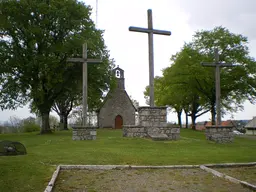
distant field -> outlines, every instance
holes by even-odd
[[[256,140],[245,138],[236,138],[233,144],[217,144],[207,141],[203,132],[193,131],[194,130],[181,129],[181,139],[178,141],[153,141],[149,139],[129,138],[123,138],[121,130],[98,130],[97,140],[93,141],[72,141],[72,135],[71,131],[56,132],[50,135],[37,135],[37,133],[13,134],[4,134],[0,135],[0,140],[7,140],[18,141],[24,144],[27,150],[28,154],[24,156],[18,156],[0,157],[0,191],[6,192],[35,191],[43,191],[51,178],[52,174],[56,168],[56,165],[63,164],[115,164],[148,165],[202,164],[217,163],[240,162],[256,162]]]

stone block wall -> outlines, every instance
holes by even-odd
[[[162,127],[148,127],[132,125],[126,125],[124,126],[123,127],[123,136],[126,137],[136,137],[145,138],[149,138],[152,136],[158,136],[159,134],[160,138],[162,134],[167,135],[166,140],[178,140],[180,137],[180,128],[178,127],[166,127],[168,126]]]
[[[72,139],[75,140],[96,140],[96,134],[97,136],[96,128],[94,127],[89,127],[77,126],[73,126],[75,127],[71,127],[73,128],[73,132],[72,135],[73,133]]]
[[[140,107],[138,108],[139,120],[139,124],[137,125],[124,125],[123,128],[123,136],[126,137],[134,137],[147,138],[151,138],[157,140],[178,140],[180,137],[180,128],[178,127],[171,127],[167,126],[167,112],[166,107]]]
[[[233,126],[206,126],[206,130],[205,132],[207,141],[208,140],[209,140],[213,141],[217,143],[228,143],[233,142],[234,136],[233,131],[232,133]]]
[[[138,108],[139,118],[139,125],[149,127],[157,127],[166,126],[167,124],[167,112],[166,107],[140,107]]]
[[[146,128],[138,125],[124,125],[123,128],[123,136],[126,137],[138,137],[143,138],[148,137],[147,131]]]
[[[178,127],[169,127],[166,126],[162,127],[152,127],[154,128],[150,127],[146,128],[147,129],[147,133],[150,135],[157,135],[155,136],[163,134],[167,135],[169,141],[170,140],[178,140],[180,137],[180,128]]]

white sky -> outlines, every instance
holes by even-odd
[[[196,30],[206,29],[208,30],[221,25],[228,28],[231,32],[242,34],[248,37],[250,52],[252,57],[256,56],[256,0],[214,0],[141,0],[98,0],[98,28],[105,30],[104,38],[107,46],[110,51],[111,58],[114,58],[116,62],[125,72],[125,84],[127,93],[139,102],[141,106],[145,105],[145,101],[143,92],[149,81],[148,70],[148,38],[147,34],[128,31],[129,26],[143,27],[147,27],[147,9],[152,9],[153,15],[153,27],[156,29],[167,30],[172,32],[171,36],[154,35],[154,49],[155,75],[162,75],[161,70],[170,65],[169,58],[178,51],[179,51],[183,44],[191,40],[192,36]],[[256,106],[245,101],[244,110],[233,114],[232,119],[250,119],[256,115]],[[30,116],[28,108],[24,107],[15,111],[0,111],[0,121],[8,120],[10,116],[15,115],[21,118]],[[83,0],[93,7],[92,19],[96,22],[96,0]],[[197,119],[197,121],[210,120],[210,112]],[[168,121],[177,121],[175,112],[168,115]],[[232,115],[228,114],[222,119],[230,119]]]

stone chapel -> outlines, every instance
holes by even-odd
[[[136,109],[127,93],[125,89],[125,85],[124,70],[123,70],[118,66],[112,71],[116,78],[117,84],[117,86],[112,90],[110,90],[105,99],[98,113],[98,124],[99,128],[112,128],[121,129],[123,125],[134,125],[135,123],[135,115]]]

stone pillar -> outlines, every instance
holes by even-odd
[[[126,137],[133,137],[150,138],[153,140],[178,140],[180,137],[180,129],[179,127],[171,126],[167,126],[167,111],[166,107],[140,107],[138,108],[139,118],[139,125],[124,125],[123,128],[123,136]]]
[[[215,125],[211,126],[206,126],[206,130],[205,132],[207,141],[208,140],[209,140],[213,141],[217,143],[229,143],[233,142],[234,136],[233,131],[232,133],[233,126],[220,126]]]
[[[146,106],[148,107],[140,107],[138,108],[139,118],[139,124],[140,126],[151,127],[163,127],[167,126],[167,107],[150,107]]]
[[[92,127],[76,126],[71,127],[73,128],[73,134],[72,139],[75,140],[96,140],[96,134],[97,136],[96,127]]]

